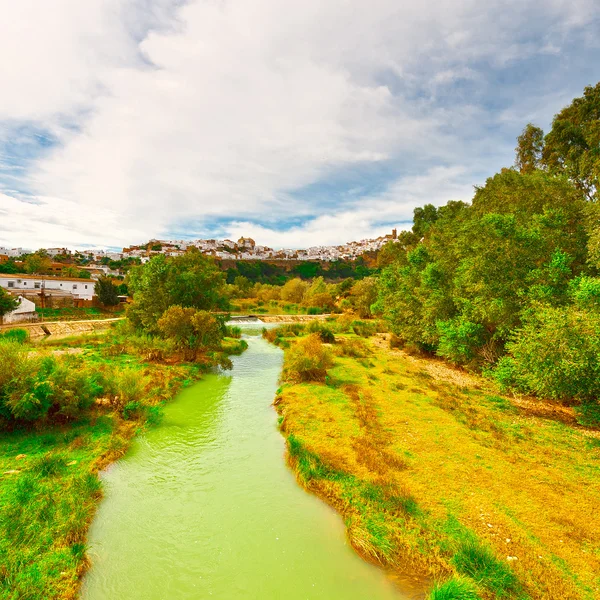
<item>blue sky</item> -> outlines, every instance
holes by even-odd
[[[389,0],[285,3],[278,0],[231,1],[129,0],[56,0],[51,3],[22,0],[5,5],[0,23],[0,72],[4,87],[0,99],[0,245],[38,247],[55,245],[117,247],[157,237],[250,237],[274,247],[299,247],[372,237],[409,224],[414,206],[471,198],[473,187],[512,162],[516,136],[529,120],[548,130],[553,114],[600,79],[600,0],[547,0],[542,9],[534,0],[427,0],[416,5]]]

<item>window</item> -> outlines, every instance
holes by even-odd
[[[73,284],[72,288],[75,290],[75,288],[76,290],[78,286],[76,285],[78,284]]]
[[[34,284],[34,288],[36,289],[40,289],[41,285],[40,282],[35,282]]]
[[[25,287],[27,285],[27,281],[24,281],[23,284]]]
[[[85,285],[85,289],[88,289],[88,285]]]
[[[9,281],[7,285],[8,288],[14,288],[15,286],[15,282],[13,281]]]

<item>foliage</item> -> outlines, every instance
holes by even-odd
[[[522,173],[530,173],[540,168],[543,148],[544,144],[544,135],[543,130],[530,123],[528,123],[517,139],[515,167]]]
[[[283,377],[286,381],[303,382],[309,381],[318,382],[324,382],[327,374],[327,369],[333,365],[333,361],[331,350],[323,344],[319,334],[314,333],[297,341],[286,354]]]
[[[14,261],[11,257],[8,261],[4,262],[0,262],[0,273],[5,274],[15,274],[19,272],[19,269]]]
[[[12,296],[2,288],[0,288],[0,319],[4,315],[16,309],[18,305],[17,299]]]
[[[91,279],[91,273],[84,269],[79,269],[75,266],[68,266],[61,269],[61,274],[63,277],[76,278],[87,279]]]
[[[361,319],[368,318],[372,316],[371,306],[377,301],[377,280],[373,277],[368,277],[356,282],[352,288],[351,295],[354,308]]]
[[[178,305],[184,308],[194,308],[200,310],[227,310],[228,304],[225,289],[225,277],[215,264],[212,258],[206,256],[197,251],[190,251],[180,256],[169,258],[162,254],[154,257],[146,264],[132,269],[128,277],[128,285],[133,295],[133,304],[129,306],[128,315],[135,326],[152,333],[158,332],[157,322],[170,306]]]
[[[335,336],[332,330],[326,325],[316,320],[310,322],[306,327],[306,333],[313,333],[317,334],[322,342],[330,344],[335,343]]]
[[[27,342],[29,338],[29,334],[27,330],[23,329],[9,329],[9,330],[0,334],[0,343],[2,340],[7,341],[13,341],[18,343],[23,344]]]
[[[0,344],[0,417],[9,420],[33,421],[50,417],[55,419],[76,417],[90,405],[103,389],[98,375],[94,369],[87,366],[77,357],[67,356],[60,360],[51,356],[30,356],[29,349],[22,344],[8,339],[1,339]]]
[[[585,88],[583,97],[575,98],[571,104],[560,111],[554,118],[551,130],[545,138],[545,144],[543,152],[543,164],[553,173],[564,174],[570,178],[581,191],[591,200],[597,199],[600,187],[600,154],[597,150],[600,146],[600,82],[593,87],[589,86]]]
[[[47,274],[52,263],[46,252],[42,250],[36,252],[27,256],[24,262],[24,266],[26,273],[35,274]]]
[[[575,306],[542,306],[527,314],[522,327],[515,331],[507,347],[508,355],[502,358],[493,372],[496,379],[504,388],[513,388],[523,392],[561,400],[577,399],[586,404],[595,404],[600,394],[600,313],[579,308]]]
[[[542,301],[557,305],[567,301],[570,280],[586,270],[586,254],[585,203],[567,180],[538,171],[527,174],[506,170],[487,181],[486,186],[477,190],[471,207],[460,203],[450,203],[437,209],[437,218],[431,219],[423,241],[382,271],[377,306],[403,344],[439,354],[459,364],[484,364],[493,362],[501,356],[512,331],[520,325],[524,313],[533,303]]]
[[[178,347],[186,350],[190,350],[195,358],[197,352],[204,352],[217,349],[226,332],[223,318],[213,315],[206,311],[201,311],[194,308],[185,308],[175,305],[168,308],[158,321],[157,326],[158,330],[163,337],[169,340],[173,340]]]
[[[301,303],[309,287],[307,283],[298,278],[294,278],[285,283],[281,290],[281,298],[283,301],[295,303]]]
[[[102,277],[97,280],[95,287],[95,293],[101,303],[105,306],[115,306],[119,304],[119,300],[118,295],[119,295],[117,286],[113,283],[112,279],[108,277]]]

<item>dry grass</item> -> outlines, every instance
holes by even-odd
[[[327,377],[334,385],[307,383],[284,386],[278,408],[284,418],[282,428],[295,445],[289,459],[303,484],[338,509],[346,520],[350,542],[367,559],[399,570],[405,564],[431,579],[444,580],[453,574],[471,576],[482,598],[583,599],[600,598],[600,448],[598,433],[570,425],[567,412],[558,410],[556,405],[520,398],[506,398],[496,393],[485,380],[387,347],[379,337],[367,341],[373,351],[368,360],[340,355]],[[477,556],[483,557],[488,575],[469,572],[468,564],[477,562]]]

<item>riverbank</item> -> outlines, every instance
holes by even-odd
[[[577,426],[566,408],[543,402],[502,396],[486,380],[449,368],[437,361],[413,357],[391,348],[382,335],[360,340],[355,334],[338,334],[331,348],[334,362],[324,382],[284,383],[275,402],[287,441],[289,462],[301,484],[341,512],[351,544],[364,558],[400,573],[420,573],[427,588],[438,586],[431,599],[519,598],[593,599],[600,596],[600,526],[593,509],[600,504],[600,434]],[[287,362],[295,343],[293,336],[284,338]]]
[[[115,375],[114,388],[97,397],[91,407],[76,417],[55,418],[52,424],[39,423],[27,427],[14,425],[13,430],[0,432],[0,598],[40,600],[75,597],[82,575],[88,565],[86,538],[88,528],[103,493],[97,473],[125,453],[134,435],[148,424],[160,419],[161,407],[181,389],[199,378],[213,364],[209,358],[201,363],[169,364],[149,361],[143,347],[136,354],[122,345],[119,339],[97,335],[56,340],[49,344],[32,346],[28,353],[40,358],[76,348],[77,355],[61,355],[59,360],[72,361],[67,368]],[[240,340],[226,339],[223,344],[224,353],[235,353],[244,350]]]

